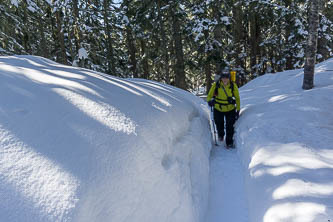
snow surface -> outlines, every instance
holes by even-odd
[[[156,82],[137,79],[122,79],[84,69],[64,66],[43,58],[31,56],[2,56],[0,63],[0,221],[129,221],[212,222],[216,221],[241,222],[325,222],[333,220],[333,105],[333,59],[317,65],[314,90],[302,91],[303,70],[297,70],[261,76],[240,88],[241,102],[241,116],[236,125],[235,141],[237,146],[235,150],[226,150],[223,145],[212,148],[212,140],[209,110],[203,100],[176,88]]]
[[[225,221],[248,222],[248,215],[247,198],[244,185],[244,171],[235,149],[231,150],[226,150],[223,146],[212,150],[211,154],[210,175],[210,196],[206,222],[221,222]]]
[[[30,56],[0,57],[0,221],[143,221],[147,222],[152,221],[202,221],[208,202],[209,182],[209,153],[211,145],[210,126],[207,108],[204,101],[187,92],[155,82],[136,79],[126,80],[83,69],[64,66],[43,58]]]
[[[247,195],[249,214],[249,221],[254,222],[258,221],[271,222],[289,221],[298,222],[310,222],[333,221],[333,98],[333,58],[316,66],[315,81],[315,88],[305,91],[301,89],[303,78],[303,70],[296,70],[273,74],[267,74],[252,81],[241,88],[240,93],[242,104],[241,116],[236,125],[237,129],[236,138],[237,150],[245,172],[245,187]]]
[[[269,74],[259,77],[240,88],[240,93],[242,109],[240,118],[236,124],[235,140],[237,149],[226,151],[222,145],[213,150],[211,157],[210,197],[207,220],[209,222],[233,221],[266,222],[323,222],[333,221],[333,109],[333,58],[316,66],[315,87],[311,90],[306,91],[302,90],[303,70],[296,70],[273,74]]]

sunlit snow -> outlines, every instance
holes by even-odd
[[[261,76],[240,88],[241,104],[241,115],[235,126],[235,136],[236,150],[226,150],[223,145],[212,146],[212,130],[210,110],[205,101],[188,92],[157,82],[140,79],[124,79],[84,69],[61,65],[44,58],[32,56],[1,56],[0,64],[0,221],[46,222],[51,221],[83,221],[188,222],[320,222],[333,221],[333,99],[333,60],[328,60],[316,66],[315,88],[305,91],[301,88],[304,70],[295,70]]]

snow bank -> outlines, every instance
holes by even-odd
[[[247,175],[245,179],[249,205],[250,222],[274,222],[299,221],[306,222],[333,221],[333,115],[332,111],[333,105],[333,59],[317,65],[315,79],[315,87],[311,90],[306,91],[302,90],[303,70],[296,70],[273,74],[267,74],[252,81],[240,89],[242,105],[241,116],[237,124],[236,140],[238,151]]]
[[[158,221],[189,222],[202,221],[208,201],[209,154],[211,145],[208,111],[202,100],[184,91],[159,83],[137,79],[126,80],[83,69],[64,66],[43,58],[30,56],[0,57],[0,221],[137,221],[154,222]]]

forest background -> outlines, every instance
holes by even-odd
[[[304,67],[309,23],[309,0],[159,0],[42,0],[0,0],[0,55],[26,54],[42,56],[63,64],[82,67],[125,78],[144,78],[173,85],[191,91],[197,90],[201,87],[210,88],[215,74],[226,67],[237,71],[237,82],[239,86],[260,75]],[[319,23],[316,63],[333,56],[333,0],[320,0]]]

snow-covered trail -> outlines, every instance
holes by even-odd
[[[207,222],[229,222],[233,221],[242,222],[248,222],[248,213],[246,196],[244,182],[244,174],[236,149],[228,150],[224,148],[224,146],[213,147],[210,159],[210,188],[209,205],[207,215]]]

